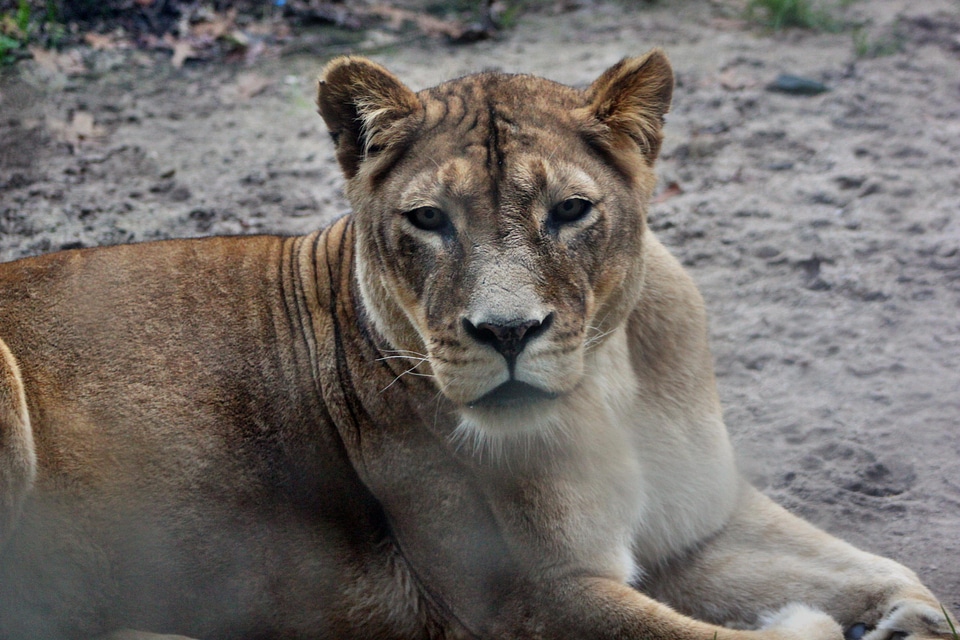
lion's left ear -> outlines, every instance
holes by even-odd
[[[652,164],[660,151],[664,118],[670,107],[674,83],[673,71],[665,53],[659,49],[654,49],[643,56],[624,59],[603,73],[587,90],[587,110],[594,123],[599,124],[605,135],[615,147],[622,147],[623,143],[631,141],[638,145],[647,162]]]
[[[317,105],[336,145],[336,157],[348,180],[356,174],[362,161],[384,149],[401,137],[402,133],[395,125],[423,107],[414,93],[383,67],[365,58],[348,56],[335,59],[324,68],[318,84]]]

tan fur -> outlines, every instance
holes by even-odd
[[[852,548],[788,514],[744,483],[735,468],[715,389],[703,303],[692,281],[646,227],[645,217],[674,80],[667,57],[657,51],[614,65],[584,92],[529,76],[479,73],[415,94],[379,65],[352,56],[330,62],[319,85],[318,106],[335,140],[354,214],[306,237],[212,238],[64,252],[0,266],[0,639],[155,638],[174,633],[203,638],[630,638],[650,640],[838,640],[847,626],[868,624],[868,639],[946,637],[948,627],[935,599],[905,567]]]

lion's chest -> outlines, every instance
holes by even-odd
[[[551,493],[558,506],[556,521],[544,523],[555,532],[569,563],[623,581],[635,578],[639,568],[633,554],[634,541],[644,519],[650,517],[650,487],[645,476],[644,462],[630,429],[636,385],[628,360],[623,358],[614,337],[602,365],[595,368],[586,378],[573,402],[560,414],[558,428],[570,435],[571,440],[562,455],[562,462],[543,474],[546,493]]]
[[[556,413],[554,428],[567,435],[551,454],[524,471],[512,505],[517,525],[511,536],[543,558],[542,562],[560,570],[586,571],[626,582],[637,580],[645,567],[685,549],[719,529],[729,516],[736,470],[727,452],[723,423],[713,417],[694,418],[669,415],[643,394],[642,385],[630,367],[624,336],[613,336],[575,396],[563,399],[567,406]],[[698,440],[697,447],[687,441]]]

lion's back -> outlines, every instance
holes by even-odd
[[[0,557],[0,637],[55,637],[64,629],[96,635],[111,626],[183,629],[200,638],[222,633],[226,625],[240,635],[271,629],[276,622],[256,612],[285,610],[284,624],[312,629],[322,638],[332,613],[315,602],[341,606],[340,584],[356,554],[383,527],[377,507],[355,476],[309,368],[311,344],[305,343],[290,292],[296,284],[293,246],[305,238],[250,237],[176,241],[65,252],[0,265],[0,334],[21,371],[37,457],[37,477]]]

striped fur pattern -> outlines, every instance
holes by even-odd
[[[866,631],[866,640],[945,637],[948,625],[935,599],[907,568],[855,549],[788,514],[745,484],[736,472],[715,389],[703,304],[691,280],[646,227],[645,215],[674,80],[666,56],[658,51],[614,65],[584,92],[530,76],[483,73],[415,93],[373,61],[347,57],[329,63],[319,84],[318,105],[334,139],[354,213],[309,236],[184,240],[64,252],[0,265],[0,640],[105,638],[310,639],[571,638],[673,640],[840,640],[846,627]]]

